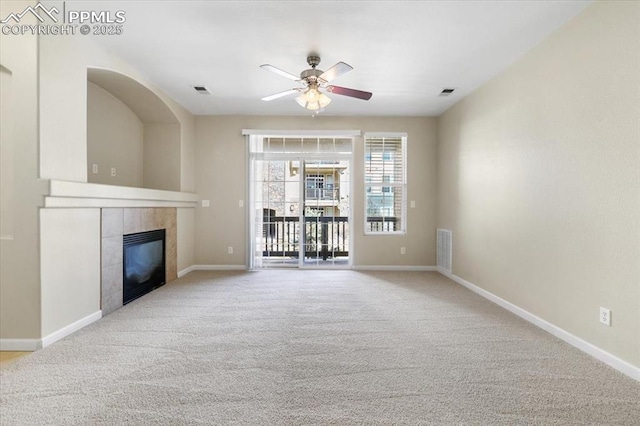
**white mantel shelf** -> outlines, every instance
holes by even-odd
[[[50,180],[48,191],[45,197],[45,208],[66,208],[89,207],[99,208],[104,207],[177,207],[196,208],[200,197],[195,193],[170,191],[151,189],[108,185],[56,180]]]

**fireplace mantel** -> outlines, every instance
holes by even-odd
[[[100,208],[153,207],[178,207],[195,208],[199,200],[199,196],[195,193],[170,191],[151,189],[67,181],[57,180],[50,180],[48,190],[45,196],[45,208],[68,208],[77,207],[81,208],[88,207]]]

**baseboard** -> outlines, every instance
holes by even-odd
[[[435,271],[438,269],[434,266],[390,265],[360,265],[356,266],[352,266],[352,270],[367,271]],[[193,271],[203,270],[212,271],[239,270],[247,270],[246,265],[192,265],[178,272],[178,277],[181,277]]]
[[[437,268],[438,272],[470,290],[502,307],[560,339],[630,377],[640,382],[640,368],[633,365],[580,338],[557,326],[481,288],[441,268]]]
[[[351,268],[354,270],[361,271],[435,271],[438,269],[434,266],[415,266],[407,265],[409,266],[401,265],[355,265]]]
[[[0,351],[9,351],[30,352],[35,351],[41,348],[41,339],[0,339]]]
[[[0,339],[0,351],[35,351],[41,349],[50,345],[102,318],[102,311],[98,311],[56,331],[41,339]]]
[[[100,310],[81,319],[56,331],[42,338],[42,348],[46,347],[81,329],[94,322],[102,318],[102,311]]]
[[[179,278],[195,270],[193,265],[190,266],[182,270],[177,273],[177,277]]]
[[[223,271],[236,270],[234,271],[243,270],[247,270],[247,265],[193,265],[181,271],[178,275],[179,277],[193,271]]]

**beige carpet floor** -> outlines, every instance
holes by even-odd
[[[368,425],[425,424],[525,425],[536,424],[640,425],[640,384],[434,272],[364,273],[349,271],[297,271],[194,272],[132,303],[54,345],[15,361],[0,371],[0,421],[2,425],[145,425],[226,424],[251,425],[364,424]]]

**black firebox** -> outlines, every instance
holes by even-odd
[[[133,300],[165,284],[166,280],[165,267],[165,243],[166,233],[163,229],[123,236],[123,304],[127,304]]]

